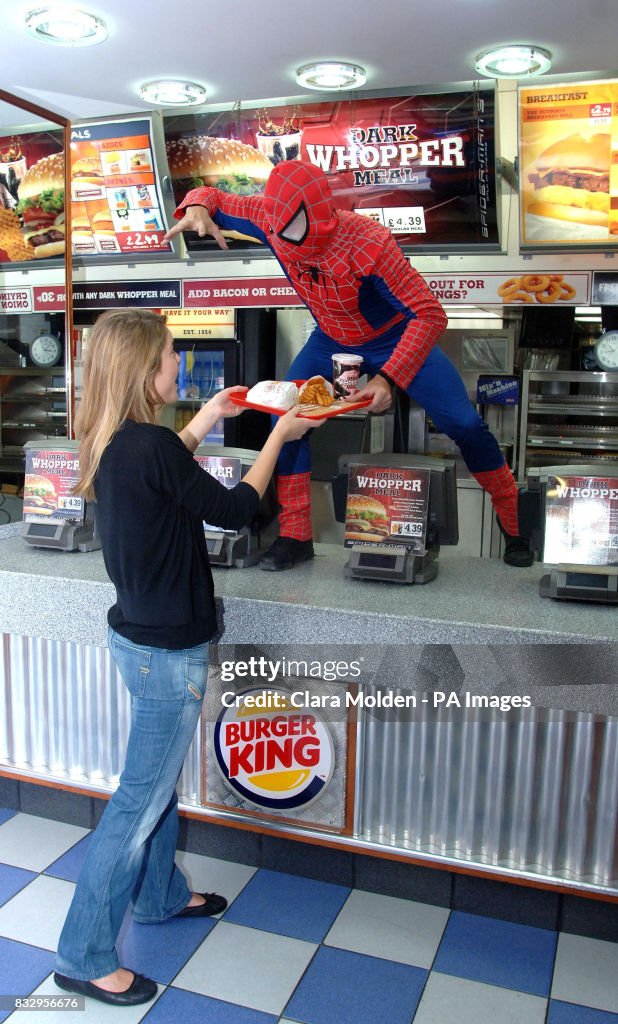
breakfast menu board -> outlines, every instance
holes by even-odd
[[[618,81],[601,81],[519,89],[520,130],[520,163],[521,235],[522,245],[530,247],[552,245],[556,248],[579,246],[607,248],[618,244]]]
[[[407,467],[373,467],[360,464],[350,464],[344,538],[345,547],[388,544],[389,548],[404,548],[418,554],[425,554],[430,478],[430,470]]]
[[[150,120],[145,118],[84,125],[74,128],[71,134],[71,194],[72,246],[74,255],[117,254],[137,254],[147,252],[170,252],[171,246],[162,240],[167,228],[158,187]]]
[[[547,483],[545,505],[545,524],[543,561],[549,564],[618,565],[618,478],[582,476],[549,476]]]

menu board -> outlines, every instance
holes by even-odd
[[[62,133],[56,129],[22,133],[0,139],[0,263],[14,263],[63,255],[65,247],[64,156]]]
[[[361,545],[387,545],[391,548],[403,548],[421,555],[426,553],[426,539],[430,476],[430,470],[402,467],[373,467],[354,463],[349,465],[349,478],[344,537],[344,547],[353,547]]]
[[[520,131],[520,158],[521,240],[523,246],[565,248],[579,246],[607,248],[618,244],[618,81],[602,81],[577,84],[571,83],[553,86],[524,87],[519,90]]]
[[[171,246],[162,240],[167,228],[157,182],[157,174],[151,135],[151,122],[147,118],[141,119],[82,125],[71,132],[71,190],[72,242],[74,255],[88,255],[118,253],[134,255],[147,252],[170,252]]]
[[[27,522],[47,521],[51,518],[80,522],[84,519],[85,507],[83,498],[72,493],[78,479],[79,463],[76,451],[65,450],[37,448],[26,450],[25,477],[23,499],[23,519]]]
[[[167,225],[158,185],[158,175],[152,142],[152,123],[148,117],[81,125],[72,129],[70,158],[71,172],[71,205],[72,251],[78,256],[132,255],[173,251],[169,243],[163,241]],[[63,260],[66,245],[65,184],[65,158],[62,135],[57,131],[41,131],[0,138],[0,264],[45,259]]]
[[[282,160],[299,159],[321,168],[327,175],[338,208],[362,213],[384,224],[403,245],[498,245],[495,202],[494,95],[492,88],[479,91],[313,102],[284,106],[169,116],[164,123],[168,159],[176,201],[181,202],[188,190],[203,183],[237,195],[261,194],[272,167]],[[216,243],[201,239],[188,240],[190,248],[207,247]],[[235,244],[248,245],[246,236]]]
[[[583,476],[549,476],[546,487],[545,514],[545,535],[543,561],[549,564],[618,565],[618,478]]]
[[[235,487],[241,480],[241,459],[236,457],[195,455],[194,457],[200,466],[214,477],[229,490]],[[204,530],[209,531],[235,533],[236,531],[224,530],[219,526],[213,526],[204,522]]]

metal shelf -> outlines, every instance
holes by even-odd
[[[520,415],[520,458],[518,470],[519,481],[525,483],[528,466],[550,465],[562,459],[572,462],[582,454],[582,461],[607,463],[618,462],[618,373],[575,371],[529,371],[524,371]]]

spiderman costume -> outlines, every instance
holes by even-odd
[[[190,191],[174,215],[179,219],[190,206],[203,206],[218,227],[256,237],[271,249],[298,295],[316,319],[316,327],[289,369],[287,380],[306,379],[318,373],[329,379],[332,371],[331,355],[344,348],[363,357],[363,371],[401,388],[427,411],[436,427],[457,442],[469,471],[489,494],[508,544],[504,559],[516,565],[530,564],[531,556],[518,534],[518,488],[493,435],[469,400],[459,373],[435,343],[446,327],[447,317],[438,301],[404,255],[389,231],[368,217],[336,209],[326,175],[316,167],[296,160],[278,163],[268,177],[264,195],[249,197],[231,195],[207,186]],[[308,437],[284,445],[277,467],[277,493],[281,508],[279,548],[286,537],[300,556],[264,558],[263,568],[286,568],[311,555],[310,452]],[[507,559],[509,546],[521,553]]]

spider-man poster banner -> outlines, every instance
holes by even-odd
[[[338,207],[370,216],[389,228],[403,246],[469,250],[480,246],[497,249],[494,131],[494,91],[484,88],[479,91],[426,95],[353,99],[252,108],[168,117],[165,122],[166,146],[175,196],[179,203],[190,188],[205,184],[241,195],[261,194],[272,167],[282,160],[297,159],[314,164],[326,172]],[[188,238],[189,248],[209,248],[214,242]],[[250,246],[250,240],[239,239],[234,247]]]

